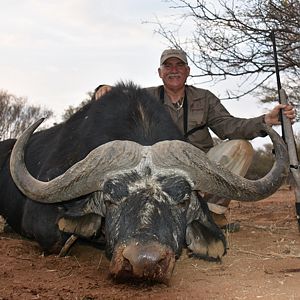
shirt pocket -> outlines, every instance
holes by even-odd
[[[189,119],[188,126],[189,124],[189,130],[190,130],[196,127],[203,126],[207,123],[207,113],[205,107],[205,102],[203,101],[194,101],[190,107],[188,119]]]

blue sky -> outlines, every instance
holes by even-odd
[[[168,46],[161,36],[154,33],[155,27],[151,22],[157,19],[164,20],[178,12],[170,8],[171,4],[166,1],[158,0],[53,0],[49,1],[43,0],[0,0],[0,88],[18,96],[26,97],[30,103],[45,106],[53,110],[59,119],[64,110],[70,105],[76,105],[86,98],[87,92],[91,91],[100,83],[114,84],[121,80],[131,80],[142,86],[159,85],[161,82],[157,74],[160,53]],[[266,108],[260,105],[252,98],[236,101],[224,101],[224,104],[233,115],[244,117],[251,117],[264,113]],[[218,86],[211,85],[207,83],[203,87],[209,89],[218,96],[222,96],[222,91],[233,82],[227,81]]]

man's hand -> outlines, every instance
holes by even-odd
[[[109,92],[112,88],[112,86],[108,85],[103,85],[98,89],[97,90],[95,94],[95,100],[99,100],[102,96]]]
[[[290,120],[292,124],[295,122],[296,112],[294,106],[291,104],[286,105],[282,104],[278,104],[268,113],[265,116],[265,122],[266,124],[271,126],[274,125],[279,125],[281,124],[280,120],[279,115],[281,109],[283,110],[283,114]]]

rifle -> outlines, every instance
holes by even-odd
[[[300,176],[299,161],[297,153],[297,149],[293,132],[291,121],[284,115],[282,109],[280,113],[280,118],[282,126],[282,137],[287,145],[290,164],[290,168],[291,174],[293,178],[294,184],[294,188],[296,203],[296,215],[298,223],[298,229],[300,232]],[[270,36],[272,41],[273,47],[274,58],[276,75],[277,80],[278,98],[280,104],[288,104],[288,100],[287,95],[284,89],[282,88],[280,79],[279,68],[276,45],[275,33],[273,29]]]

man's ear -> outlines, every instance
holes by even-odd
[[[187,66],[188,72],[188,77],[190,74],[190,68],[191,67]]]
[[[161,73],[161,68],[158,68],[158,73],[160,78],[162,78]]]

